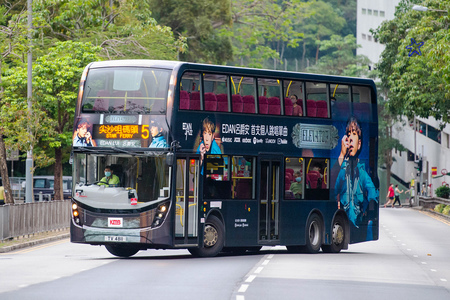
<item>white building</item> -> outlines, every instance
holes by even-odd
[[[417,183],[421,177],[417,177],[414,160],[414,152],[417,157],[423,157],[423,172],[422,176],[423,182],[430,184],[433,191],[445,182],[450,184],[450,176],[436,178],[432,178],[432,167],[439,176],[445,170],[450,171],[450,125],[445,126],[441,131],[439,122],[433,118],[424,119],[420,118],[416,118],[416,125],[417,131],[414,133],[414,121],[404,118],[403,121],[396,124],[393,129],[393,136],[398,139],[410,151],[401,153],[394,151],[393,156],[396,160],[392,166],[391,171],[396,178],[401,182],[409,182],[415,178]],[[374,39],[370,30],[378,28],[383,21],[393,19],[396,7],[401,0],[380,0],[376,1],[364,0],[357,0],[357,43],[363,47],[357,49],[357,54],[366,55],[372,61],[371,69],[379,60],[384,46]]]
[[[376,1],[370,0],[357,0],[357,27],[356,31],[357,39],[357,44],[363,46],[357,49],[357,55],[361,54],[367,56],[372,62],[371,68],[379,61],[381,54],[384,49],[384,46],[374,39],[373,34],[369,31],[372,29],[377,29],[383,21],[394,19],[395,8],[401,0],[380,0]]]

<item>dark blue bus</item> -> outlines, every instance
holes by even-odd
[[[377,164],[378,130],[376,90],[373,80],[354,78],[166,61],[138,60],[93,62],[86,67],[80,84],[73,138],[73,198],[71,232],[71,242],[105,246],[113,255],[125,257],[146,249],[187,249],[196,256],[214,256],[223,251],[242,252],[257,251],[263,246],[284,245],[290,252],[339,252],[350,244],[378,239],[379,219]]]

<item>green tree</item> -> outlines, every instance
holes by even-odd
[[[23,25],[24,14],[11,15],[11,11],[15,8],[15,4],[7,4],[9,5],[0,6],[0,103],[0,173],[5,190],[6,199],[5,200],[6,203],[13,203],[12,192],[9,181],[8,170],[6,160],[6,148],[7,148],[4,137],[7,136],[14,136],[10,131],[11,117],[10,119],[8,103],[3,102],[4,92],[2,76],[3,72],[9,68],[9,65],[16,63],[22,63],[23,54],[28,51],[26,39],[26,29]]]
[[[359,77],[368,75],[367,65],[369,64],[369,60],[366,56],[360,55],[355,56],[354,53],[357,47],[356,38],[352,35],[348,35],[344,37],[336,35],[332,35],[329,40],[320,41],[320,50],[328,53],[320,58],[317,64],[307,69],[308,72],[336,75]]]
[[[231,25],[231,21],[230,0],[224,0],[212,1],[208,0],[149,0],[152,15],[158,23],[170,27],[173,32],[176,36],[183,36],[187,38],[188,51],[180,55],[181,60],[221,64],[232,58],[232,54],[230,38],[226,35],[220,34],[220,29],[227,25]]]
[[[378,67],[383,85],[389,89],[387,107],[394,115],[402,114],[409,117],[418,116],[427,118],[431,116],[446,123],[450,122],[450,51],[449,18],[448,14],[440,12],[418,12],[411,9],[413,3],[419,3],[435,9],[450,10],[450,1],[429,0],[424,3],[420,1],[403,0],[397,9],[395,19],[383,23],[375,32],[375,37],[386,46]],[[420,48],[416,45],[414,46],[411,39],[415,39],[416,43],[424,42]],[[415,51],[420,51],[420,55],[411,51],[407,47],[412,45]]]
[[[33,79],[34,93],[33,98],[38,106],[37,110],[45,113],[45,120],[40,121],[41,126],[37,129],[43,142],[54,151],[55,199],[63,199],[62,174],[63,150],[68,153],[72,142],[72,129],[76,103],[79,80],[86,65],[91,62],[99,60],[98,54],[101,48],[88,43],[68,41],[64,42],[57,42],[55,47],[50,48],[47,54],[38,58],[33,65]],[[26,67],[19,67],[7,73],[4,79],[5,83],[5,95],[4,100],[10,103],[15,103],[17,99],[26,102]]]

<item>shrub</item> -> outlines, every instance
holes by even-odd
[[[442,212],[444,215],[449,215],[450,209],[450,205],[446,205]]]
[[[450,191],[450,187],[446,186],[441,186],[437,188],[435,192],[437,196],[437,197],[446,198],[448,199],[449,197]]]
[[[443,210],[446,205],[444,204],[439,204],[435,206],[434,211],[440,213],[442,213]]]

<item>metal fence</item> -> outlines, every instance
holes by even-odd
[[[28,235],[55,230],[60,229],[68,228],[70,223],[70,210],[71,200],[59,200],[57,201],[53,201],[6,205],[0,206],[0,240]]]

